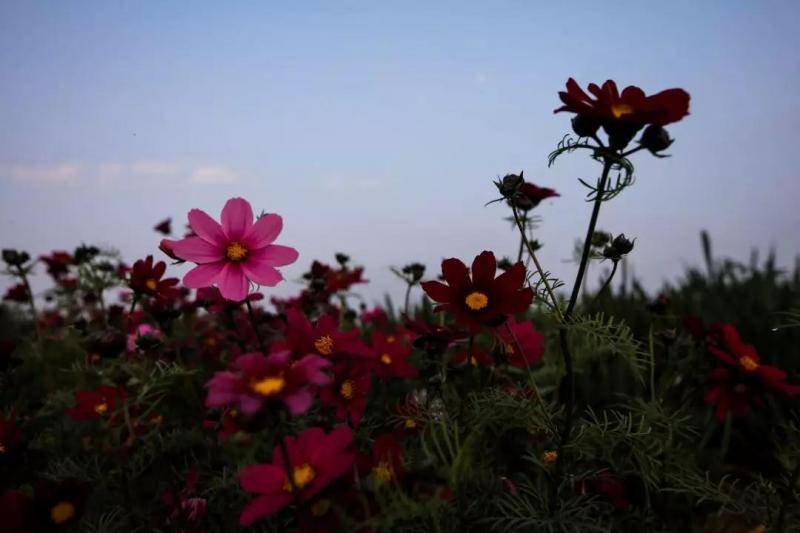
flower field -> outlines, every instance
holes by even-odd
[[[544,201],[558,202],[558,191],[529,182],[523,172],[486,181],[486,205],[508,217],[520,242],[516,250],[476,250],[472,257],[449,257],[434,266],[410,262],[393,269],[406,300],[370,308],[354,296],[370,274],[344,253],[327,262],[307,257],[280,236],[286,221],[259,198],[221,198],[219,214],[204,206],[187,212],[186,231],[174,236],[169,218],[154,227],[152,254],[129,263],[114,253],[89,244],[36,256],[29,250],[3,249],[3,273],[13,279],[0,309],[0,531],[78,531],[319,531],[771,532],[800,531],[800,268],[779,272],[772,257],[746,265],[714,256],[710,236],[701,234],[706,264],[651,295],[635,279],[618,282],[628,260],[635,260],[636,238],[602,230],[602,207],[634,185],[636,158],[681,157],[666,126],[689,119],[690,94],[676,87],[649,95],[635,85],[620,90],[613,81],[583,87],[570,78],[555,110],[571,130],[549,155],[550,166],[572,156],[596,161],[597,179],[561,185],[586,188],[586,226],[573,228],[581,236],[576,279],[565,279],[537,256],[537,207]],[[285,281],[280,268],[299,262],[307,266],[302,290],[292,298],[277,298],[270,289]],[[609,276],[595,289],[584,284],[589,266],[602,265]],[[29,278],[46,274],[50,288],[33,295]],[[181,262],[192,266],[180,280],[171,271]]]

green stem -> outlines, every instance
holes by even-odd
[[[262,354],[266,354],[265,345],[262,337],[257,325],[254,312],[251,304],[249,300],[245,298],[245,303],[247,310],[251,326],[255,333]]]
[[[18,275],[26,289],[28,296],[28,301],[33,317],[33,321],[37,340],[41,338],[40,326],[38,320],[38,314],[33,293],[25,272],[21,265],[17,265]]]

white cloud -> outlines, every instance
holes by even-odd
[[[56,165],[16,165],[0,167],[0,177],[5,177],[14,181],[32,183],[62,185],[70,185],[78,182],[84,169],[82,165],[70,162],[64,162]]]
[[[227,184],[237,181],[237,174],[231,169],[224,166],[214,166],[213,165],[196,167],[192,172],[189,181],[195,184]]]
[[[135,162],[131,167],[131,172],[136,175],[155,176],[167,176],[179,174],[181,171],[181,165],[173,162],[147,160]]]

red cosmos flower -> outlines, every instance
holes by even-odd
[[[346,266],[342,266],[339,270],[329,270],[326,275],[326,290],[332,293],[340,291],[347,291],[352,285],[357,284],[368,283],[368,280],[362,278],[364,268],[360,267],[352,269]]]
[[[311,323],[302,312],[297,309],[288,309],[286,313],[287,323],[284,340],[273,343],[271,347],[271,351],[288,349],[297,354],[303,354],[314,353],[330,359],[353,358],[373,358],[373,353],[359,338],[359,331],[355,329],[343,333],[339,329],[337,319],[330,315],[322,315],[315,324]]]
[[[34,489],[34,496],[31,517],[37,524],[30,530],[38,532],[59,531],[71,528],[81,520],[90,488],[86,483],[72,479],[66,479],[56,482],[47,480],[43,480],[36,483]]]
[[[166,269],[166,262],[160,261],[154,264],[152,255],[148,255],[144,260],[138,260],[134,263],[129,281],[130,288],[137,294],[146,294],[152,296],[171,298],[177,295],[177,290],[175,286],[178,282],[178,278],[170,278],[162,279]]]
[[[183,526],[179,530],[190,532],[201,530],[201,523],[206,514],[207,500],[196,496],[199,473],[194,467],[187,474],[184,488],[177,493],[171,490],[164,491],[160,498],[163,504],[167,507],[169,514],[166,520],[167,525],[178,524]]]
[[[553,112],[563,111],[572,112],[607,124],[611,122],[625,122],[643,126],[649,124],[663,126],[680,120],[688,114],[690,95],[682,89],[677,88],[669,89],[647,97],[639,87],[629,85],[620,94],[614,81],[608,80],[600,87],[593,83],[589,84],[588,89],[594,99],[581,89],[573,78],[568,78],[566,92],[559,92],[559,96],[564,105]]]
[[[503,352],[509,363],[513,366],[521,368],[526,368],[541,360],[544,353],[544,334],[536,330],[531,321],[525,321],[517,322],[513,317],[508,320],[504,326],[498,328],[496,332],[502,342]]]
[[[371,456],[361,456],[359,462],[359,470],[369,473],[376,485],[382,485],[391,482],[401,482],[405,475],[405,471],[403,465],[403,450],[395,435],[391,433],[387,433],[377,437],[373,445]]]
[[[322,403],[335,408],[337,421],[348,422],[354,427],[358,427],[366,409],[366,398],[371,389],[371,376],[365,365],[353,364],[341,362],[334,366],[334,379],[332,385],[319,389],[319,396]]]
[[[617,509],[626,509],[630,507],[630,503],[627,498],[627,493],[625,484],[623,479],[608,470],[603,470],[597,474],[597,476],[582,483],[581,490],[582,493],[591,492],[602,495]]]
[[[23,533],[30,532],[33,526],[30,522],[30,508],[31,500],[24,492],[8,490],[0,496],[0,514],[3,518],[3,531],[7,533]]]
[[[29,293],[27,288],[25,284],[19,283],[9,288],[3,298],[3,300],[16,302],[21,303],[28,302],[29,298]]]
[[[433,300],[440,303],[434,311],[449,311],[458,323],[468,328],[472,334],[476,334],[485,326],[495,327],[503,323],[508,316],[523,312],[530,306],[533,298],[533,289],[523,287],[525,280],[525,267],[518,262],[495,279],[496,261],[493,252],[485,251],[476,257],[472,264],[472,280],[465,264],[456,258],[447,259],[442,262],[442,272],[447,285],[437,281],[422,282],[422,288]]]
[[[171,218],[168,217],[157,224],[154,228],[155,231],[163,234],[167,235],[171,234]]]
[[[246,491],[258,494],[256,498],[249,503],[240,516],[240,525],[248,526],[258,519],[270,516],[296,499],[303,501],[309,500],[334,480],[344,474],[352,467],[355,456],[349,449],[353,438],[352,431],[347,427],[339,427],[326,435],[322,429],[314,427],[306,430],[297,437],[290,436],[284,439],[291,471],[291,481],[287,475],[284,458],[278,445],[274,448],[271,464],[248,465],[239,473],[240,486]]]
[[[188,215],[190,225],[197,235],[172,243],[172,253],[181,258],[199,264],[184,276],[183,281],[188,288],[199,288],[217,285],[223,297],[235,301],[243,301],[247,296],[250,282],[269,287],[276,285],[284,279],[276,267],[288,265],[298,260],[298,252],[293,248],[272,244],[282,230],[282,218],[275,214],[264,215],[254,222],[252,209],[249,203],[241,198],[234,198],[227,201],[221,213],[221,225],[200,209],[192,209]]]
[[[712,370],[710,377],[713,385],[704,398],[707,404],[716,406],[716,417],[723,422],[730,412],[734,416],[744,416],[751,407],[765,407],[764,394],[769,391],[787,397],[792,397],[800,394],[800,386],[792,385],[785,382],[787,375],[784,371],[772,366],[761,364],[757,351],[753,346],[743,342],[735,328],[727,324],[717,324],[711,327],[716,334],[708,343],[708,349],[721,365]]]
[[[376,375],[381,378],[393,377],[404,378],[414,378],[418,376],[418,369],[407,362],[407,360],[411,352],[410,346],[403,341],[402,337],[392,334],[388,335],[381,332],[375,331],[371,337],[372,348],[376,357],[374,361],[374,365]]]
[[[238,368],[237,372],[225,371],[217,372],[206,385],[209,391],[205,406],[212,408],[238,404],[242,412],[253,415],[270,399],[279,399],[284,403],[292,415],[300,415],[312,405],[313,397],[309,387],[313,385],[325,386],[332,380],[323,370],[329,366],[331,362],[310,353],[297,361],[292,361],[290,351],[279,351],[266,356],[260,353],[251,353],[240,356],[234,361],[234,365]]]
[[[5,418],[0,411],[0,459],[9,454],[18,446],[22,438],[22,433],[16,426],[16,411],[12,408],[7,418]]]
[[[54,251],[49,256],[41,255],[40,260],[47,264],[47,271],[50,276],[57,280],[63,275],[68,273],[70,264],[71,266],[74,262],[72,257],[69,253],[62,251]]]
[[[479,345],[475,344],[471,350],[466,348],[456,352],[452,360],[453,363],[458,365],[465,364],[470,364],[474,366],[490,366],[494,364],[494,361],[491,355],[486,349]]]
[[[519,188],[513,200],[515,206],[526,211],[536,207],[544,200],[548,198],[561,196],[554,189],[545,187],[540,187],[530,182],[524,182]]]
[[[97,420],[107,416],[113,414],[121,404],[127,397],[126,391],[122,387],[102,386],[94,390],[77,391],[75,395],[76,406],[66,410],[67,415],[75,421],[82,421]]]

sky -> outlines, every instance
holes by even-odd
[[[153,224],[170,215],[179,231],[192,207],[217,215],[228,197],[245,196],[257,211],[277,212],[285,219],[279,242],[299,249],[300,261],[283,269],[287,282],[266,292],[285,296],[300,289],[296,281],[315,258],[330,262],[337,251],[349,253],[373,283],[359,290],[370,302],[403,290],[388,268],[419,260],[435,275],[442,257],[458,257],[468,261],[484,249],[512,256],[518,244],[502,204],[483,205],[497,196],[491,180],[523,169],[528,180],[557,189],[562,196],[538,206],[540,259],[558,278],[573,277],[572,249],[584,233],[590,210],[578,178],[594,181],[600,169],[582,153],[565,156],[549,169],[546,156],[570,129],[568,114],[552,114],[565,81],[572,75],[583,85],[611,79],[652,92],[679,86],[691,93],[691,115],[668,128],[675,141],[666,160],[642,152],[633,157],[637,183],[601,209],[599,228],[637,238],[631,261],[634,272],[651,289],[678,278],[687,266],[701,263],[699,231],[709,230],[718,254],[746,260],[752,248],[776,249],[779,264],[791,265],[800,249],[800,182],[797,169],[800,122],[800,5],[796,1],[546,2],[282,2],[41,2],[0,0],[0,246],[27,249],[33,256],[86,243],[114,246],[128,262],[158,251]],[[604,267],[594,266],[588,278],[598,280]],[[179,277],[186,267],[170,267]]]

